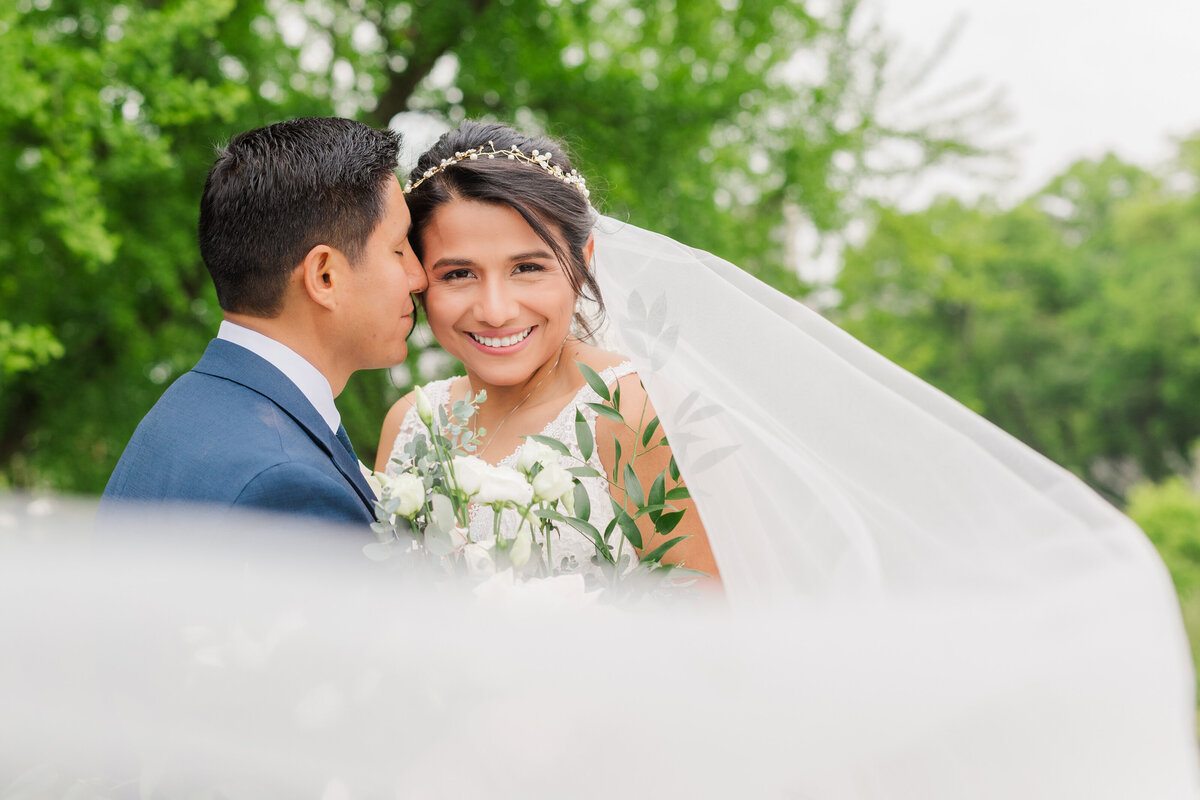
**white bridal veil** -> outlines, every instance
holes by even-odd
[[[1167,571],[1139,530],[1074,478],[951,400],[725,261],[613,219],[600,220],[595,259],[616,346],[636,359],[708,529],[729,602],[614,608],[542,583],[483,594],[416,582],[360,557],[361,534],[166,508],[88,537],[87,512],[62,501],[0,501],[0,798],[81,797],[726,797],[935,800],[1198,798],[1193,671]]]

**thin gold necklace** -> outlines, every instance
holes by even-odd
[[[488,441],[475,455],[481,457],[495,440],[500,429],[508,420],[532,395],[556,369],[565,350],[566,339],[564,339],[555,362],[551,368],[538,382],[501,420],[491,432]],[[473,391],[468,378],[468,393]]]

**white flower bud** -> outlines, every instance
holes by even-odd
[[[564,468],[560,464],[552,462],[544,465],[541,471],[533,478],[532,486],[535,499],[542,502],[555,501],[559,499],[568,492],[573,491],[574,483],[572,475]]]
[[[433,409],[427,397],[418,385],[414,390],[415,404],[418,417],[426,426],[431,426],[433,418]]]
[[[512,566],[516,569],[523,567],[530,559],[532,552],[532,531],[528,520],[526,518],[521,524],[510,546],[509,555]]]

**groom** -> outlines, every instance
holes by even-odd
[[[197,366],[172,384],[138,426],[105,489],[100,511],[112,511],[129,501],[180,501],[291,513],[350,523],[373,521],[374,494],[364,478],[334,403],[353,371],[394,366],[405,359],[414,308],[411,294],[425,290],[426,277],[407,240],[411,219],[397,177],[398,135],[344,119],[307,117],[244,132],[227,143],[208,175],[200,206],[199,245],[225,318]]]

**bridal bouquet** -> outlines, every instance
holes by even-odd
[[[582,567],[554,561],[554,538],[567,527],[586,537],[593,545],[596,570],[610,588],[648,578],[657,586],[669,573],[676,577],[699,574],[661,561],[685,536],[670,536],[685,513],[669,504],[689,496],[674,461],[645,488],[633,467],[639,457],[655,447],[667,445],[656,417],[637,429],[622,415],[619,389],[611,393],[601,377],[586,365],[578,364],[585,379],[603,402],[586,404],[599,414],[636,433],[634,451],[623,453],[617,442],[613,467],[606,476],[587,463],[596,448],[592,433],[579,408],[574,416],[578,451],[551,436],[531,435],[519,451],[515,467],[494,466],[473,455],[485,430],[473,431],[469,423],[487,397],[482,392],[446,407],[433,408],[419,386],[415,391],[416,412],[425,430],[405,445],[402,457],[392,458],[401,468],[394,474],[375,473],[379,496],[373,528],[380,540],[367,551],[375,559],[391,558],[399,553],[456,574],[485,579],[509,568],[523,579],[552,578]],[[599,478],[609,483],[613,517],[602,531],[592,524],[591,501],[580,479]],[[492,535],[476,542],[470,535],[471,514],[491,513]],[[644,538],[637,521],[645,517],[652,521],[653,535]],[[643,553],[634,564],[634,549]]]

